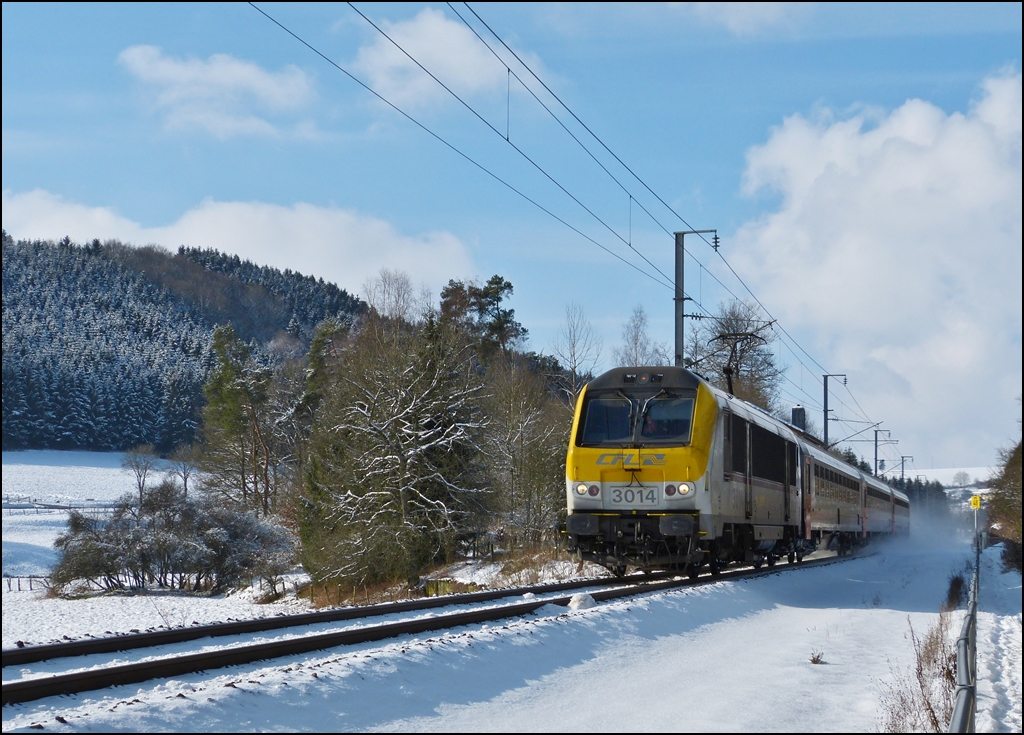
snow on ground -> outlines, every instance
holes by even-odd
[[[1022,657],[1022,595],[1021,576],[1017,573],[1002,573],[997,548],[987,549],[982,560],[977,639],[978,703],[976,732],[1022,732]]]
[[[576,562],[564,560],[538,560],[538,566],[516,569],[521,564],[509,565],[502,561],[480,561],[469,560],[449,565],[428,577],[433,578],[446,578],[465,584],[494,589],[562,581],[573,579],[597,577],[613,577],[607,569],[591,562],[585,562],[582,567]]]
[[[877,554],[826,567],[799,569],[753,580],[731,581],[603,604],[573,612],[547,605],[541,613],[500,624],[467,627],[444,634],[412,636],[264,663],[3,708],[3,730],[21,730],[37,722],[49,730],[175,730],[199,732],[257,730],[559,731],[563,730],[822,731],[876,730],[879,721],[878,700],[894,666],[906,668],[912,661],[909,622],[920,633],[935,621],[952,570],[961,568],[970,554],[967,544],[946,534],[921,533],[912,540],[877,547]],[[1020,576],[998,574],[998,549],[987,550],[982,582],[979,669],[990,683],[981,687],[979,730],[1020,728]],[[124,611],[111,607],[97,617],[95,633],[121,628],[138,614],[123,597]],[[44,625],[58,601],[37,599],[35,616],[26,616],[19,625]],[[80,600],[81,617],[85,618],[98,600]],[[8,595],[4,594],[4,638],[8,638]],[[823,653],[822,665],[809,662],[814,652]],[[242,604],[236,617],[249,614]]]
[[[123,634],[160,628],[186,627],[196,623],[204,624],[310,611],[309,601],[290,594],[273,603],[257,604],[261,593],[258,587],[245,589],[226,595],[197,596],[174,591],[150,590],[144,593],[104,594],[78,599],[47,598],[37,583],[34,591],[30,591],[26,579],[21,582],[22,590],[4,580],[2,620],[3,627],[2,648],[11,648],[19,641],[31,644],[41,644],[81,638],[87,635],[101,637],[110,633]],[[286,579],[285,584],[291,589],[291,581]]]
[[[4,577],[48,576],[50,568],[57,562],[57,555],[53,545],[58,535],[66,529],[68,513],[48,510],[9,509],[5,508],[2,512],[2,573]]]
[[[831,566],[660,594],[569,611],[549,604],[537,614],[499,625],[467,627],[444,635],[409,637],[146,684],[3,708],[3,731],[18,730],[39,722],[49,730],[396,730],[537,731],[597,729],[728,731],[775,730],[876,730],[879,722],[878,701],[895,668],[905,670],[913,661],[908,624],[921,633],[934,622],[950,576],[970,555],[964,540],[916,527],[913,540],[882,546],[875,555]],[[278,603],[257,606],[258,589],[205,598],[165,592],[68,600],[47,598],[3,584],[3,646],[78,637],[295,612],[309,604],[290,595]],[[989,549],[984,558],[979,617],[979,731],[1021,731],[1021,575],[999,573],[998,549]],[[120,469],[120,453],[4,452],[3,493],[50,503],[107,503],[134,489],[134,477]],[[3,574],[45,574],[55,558],[51,543],[64,528],[66,513],[6,508],[3,515]],[[575,573],[574,564],[551,562],[529,579],[515,580],[496,562],[453,565],[442,576],[487,587],[564,578]],[[825,663],[813,665],[809,658],[820,651]],[[972,479],[988,468],[966,468]]]

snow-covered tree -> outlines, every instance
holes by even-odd
[[[311,386],[320,397],[311,436],[299,519],[305,567],[318,579],[334,579],[356,584],[395,578],[416,578],[428,562],[446,559],[460,530],[486,494],[479,458],[480,432],[485,423],[481,410],[482,382],[473,367],[472,354],[461,331],[430,318],[416,325],[371,314],[357,333],[320,341],[323,350],[311,360]]]

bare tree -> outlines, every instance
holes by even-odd
[[[412,282],[408,274],[402,271],[382,268],[376,277],[365,282],[363,286],[366,301],[373,310],[386,319],[411,322],[422,308],[415,294]]]
[[[565,448],[571,421],[546,388],[543,378],[522,363],[506,359],[491,366],[488,385],[489,392],[485,404],[489,424],[484,432],[484,450],[494,495],[493,506],[500,516],[503,529],[518,542],[529,546],[538,544],[550,535],[564,506]]]
[[[172,471],[182,482],[183,495],[187,498],[189,480],[198,470],[201,454],[200,448],[193,444],[184,444],[176,448],[170,458]]]
[[[131,471],[135,477],[139,494],[139,505],[142,506],[147,476],[155,469],[158,459],[151,445],[139,445],[126,450],[122,456],[121,463],[122,468]]]
[[[565,378],[563,388],[573,407],[583,386],[594,370],[602,352],[602,341],[586,317],[582,306],[575,302],[567,305],[565,312],[566,318],[551,346],[552,351],[568,374]]]
[[[648,318],[642,305],[637,305],[634,309],[630,318],[622,328],[622,345],[614,350],[614,356],[617,363],[622,366],[661,365],[669,364],[668,350],[664,343],[653,341],[650,337],[648,331]]]
[[[771,329],[772,323],[759,318],[759,312],[755,305],[738,300],[721,304],[714,318],[702,320],[697,329],[692,332],[687,349],[687,366],[708,377],[710,381],[740,398],[772,411],[775,407],[778,389],[784,374],[784,368],[779,366],[772,351],[775,334]]]

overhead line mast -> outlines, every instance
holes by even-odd
[[[717,229],[707,229],[705,230],[691,230],[675,232],[675,294],[674,298],[675,320],[675,358],[674,365],[678,367],[684,367],[684,335],[685,301],[690,299],[684,295],[684,268],[685,252],[684,243],[686,234],[701,234],[714,233],[714,241],[716,250],[718,243]]]

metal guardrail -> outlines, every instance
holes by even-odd
[[[957,674],[954,707],[947,733],[975,733],[977,693],[976,688],[977,683],[976,658],[977,613],[980,565],[980,537],[975,537],[976,560],[969,593],[967,612],[957,643]]]

